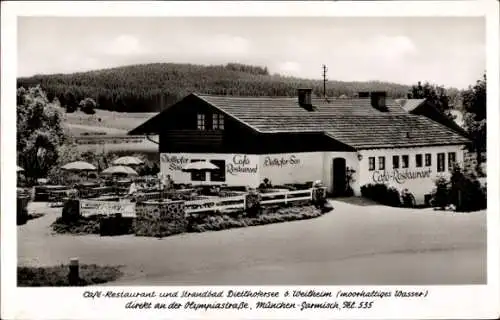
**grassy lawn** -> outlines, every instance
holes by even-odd
[[[22,266],[18,268],[17,272],[18,286],[23,287],[36,287],[59,286],[69,286],[68,276],[69,270],[69,265],[61,265],[60,266],[48,267],[28,267]],[[122,274],[119,267],[109,266],[100,266],[93,264],[91,265],[81,265],[79,273],[81,281],[79,285],[89,285],[106,283],[107,282],[117,280]]]
[[[79,111],[72,113],[66,113],[63,108],[61,111],[64,116],[64,122],[70,129],[74,125],[81,125],[85,126],[96,127],[101,131],[106,131],[106,128],[117,129],[128,131],[138,126],[157,113],[125,113],[113,112],[105,110],[101,110],[97,109],[95,115],[88,115]],[[73,129],[78,130],[76,126]]]

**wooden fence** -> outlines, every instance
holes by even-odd
[[[213,212],[231,209],[245,209],[246,205],[246,195],[228,197],[211,197],[206,199],[187,201],[185,203],[185,213]],[[86,200],[80,200],[80,215],[87,216],[97,214],[110,215],[116,213],[121,212],[123,216],[131,217],[135,217],[135,204],[112,201]],[[308,190],[284,191],[265,193],[260,193],[261,197],[261,204],[263,205],[283,203],[287,204],[296,201],[312,200],[312,195],[313,189],[307,189]]]
[[[185,202],[186,209],[186,213],[196,213],[210,211],[217,211],[231,209],[245,209],[246,205],[246,198],[245,194],[240,196],[228,197],[218,197],[211,199],[205,199]],[[264,205],[271,204],[285,203],[285,204],[296,201],[312,200],[312,189],[306,189],[308,190],[287,191],[283,191],[268,193],[260,193],[261,197],[260,204]]]

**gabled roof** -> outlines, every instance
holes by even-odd
[[[357,116],[333,116],[312,114],[307,117],[293,116],[270,116],[263,118],[245,119],[251,126],[264,133],[295,132],[323,132],[335,140],[358,149],[383,148],[428,146],[433,145],[467,144],[468,140],[450,129],[425,117],[413,115],[397,115]]]
[[[467,144],[469,140],[450,129],[426,117],[409,114],[395,103],[390,103],[389,112],[382,112],[372,107],[369,99],[332,99],[328,102],[321,99],[313,99],[312,103],[317,111],[307,111],[299,106],[296,98],[239,97],[193,94],[191,95],[209,104],[232,118],[261,133],[287,133],[316,132],[323,133],[340,142],[358,149],[371,148],[410,147],[434,145]],[[152,129],[159,130],[162,117],[170,109],[166,110],[130,132],[130,134],[139,134]]]
[[[410,112],[412,111],[422,104],[427,100],[425,99],[402,99],[399,101],[401,104],[401,106],[405,111]]]

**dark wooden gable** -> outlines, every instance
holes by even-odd
[[[411,114],[416,115],[423,116],[428,118],[443,125],[465,137],[469,137],[468,136],[467,132],[454,121],[450,119],[438,110],[436,106],[431,102],[426,100],[414,109],[410,111]]]
[[[193,94],[186,97],[130,132],[128,134],[158,134],[160,140],[159,153],[233,153],[256,154],[326,151],[344,151],[353,149],[338,142],[321,132],[301,132],[263,133],[248,125],[248,118],[240,119],[238,116],[221,109],[202,98]],[[223,130],[213,126],[214,113],[223,118]],[[204,115],[204,128],[198,127],[200,113]],[[238,108],[245,109],[245,105]]]

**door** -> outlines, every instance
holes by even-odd
[[[332,171],[333,175],[332,182],[333,180],[333,187],[332,185],[333,193],[332,191],[333,196],[344,196],[346,189],[346,160],[343,158],[333,158],[333,167]]]

